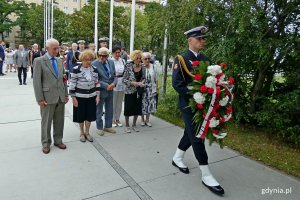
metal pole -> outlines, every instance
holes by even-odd
[[[167,71],[167,65],[166,67],[167,61],[166,63],[167,59],[167,50],[168,34],[167,36],[168,32],[166,27],[165,32],[164,39],[163,54],[163,72],[162,89],[163,87],[162,95],[165,96],[166,92],[166,87]]]
[[[51,11],[51,38],[55,37],[53,35],[53,27],[54,17],[53,13],[54,15],[53,8],[54,10],[53,0],[51,2],[52,6],[51,7],[52,10]]]
[[[45,42],[48,38],[48,0],[45,0],[45,29],[46,39]]]
[[[48,24],[47,25],[48,29],[47,33],[48,33],[47,39],[51,38],[50,37],[51,31],[50,33],[51,29],[50,31],[51,27],[50,21],[51,23],[50,19],[51,19],[50,13],[51,15],[50,5],[51,1],[50,3],[51,0],[48,0],[48,6],[47,4],[48,12],[48,20],[47,18]]]
[[[44,0],[44,46],[45,48],[46,38],[46,0]]]
[[[96,53],[98,50],[98,0],[95,0],[95,23],[94,27],[95,25],[94,35],[95,51]]]
[[[114,0],[111,0],[110,3],[110,24],[109,39],[109,49],[110,53],[112,51],[112,47],[113,33],[113,13],[114,7],[113,9],[114,4]]]
[[[131,15],[131,26],[130,41],[130,54],[133,51],[134,47],[134,36],[135,20],[135,5],[136,1],[134,0],[132,0]]]

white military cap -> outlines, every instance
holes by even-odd
[[[193,28],[183,33],[189,38],[190,37],[197,37],[195,38],[202,37],[207,37],[206,33],[208,32],[208,28],[204,26],[200,26]]]
[[[108,42],[109,40],[109,38],[105,37],[101,37],[100,39],[99,37],[99,42]]]
[[[85,41],[84,40],[80,40],[76,43],[81,44],[79,43],[85,44]]]

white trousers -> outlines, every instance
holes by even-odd
[[[122,110],[122,105],[124,97],[124,91],[114,91],[113,94],[113,120],[119,120],[120,118],[120,117]]]

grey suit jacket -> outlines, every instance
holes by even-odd
[[[24,52],[24,54],[22,57],[21,51],[18,50],[18,52],[17,50],[14,56],[15,62],[18,67],[22,67],[22,66],[26,68],[28,67],[29,63],[29,55],[28,51],[24,51],[26,50],[22,51]]]
[[[56,104],[59,100],[59,98],[61,102],[65,102],[65,97],[69,96],[68,95],[67,87],[63,80],[64,74],[65,74],[62,61],[58,58],[57,58],[58,76],[57,78],[50,60],[49,59],[45,54],[44,56],[36,58],[34,62],[33,85],[36,99],[37,102],[43,100],[44,100],[49,104]]]
[[[105,96],[105,92],[110,92],[106,90],[107,86],[113,83],[116,85],[118,80],[116,76],[114,61],[110,60],[107,61],[109,65],[110,69],[111,77],[109,78],[107,74],[101,61],[97,60],[96,60],[92,62],[92,65],[96,67],[99,73],[99,77],[100,87],[100,95],[102,98],[104,94]]]

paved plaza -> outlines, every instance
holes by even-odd
[[[9,73],[0,79],[0,88],[1,92],[0,105],[0,200],[123,200],[219,200],[300,200],[300,180],[290,176],[245,157],[228,148],[220,149],[218,145],[207,146],[211,171],[225,190],[225,195],[220,197],[212,193],[201,184],[201,173],[191,148],[186,154],[185,161],[190,169],[190,175],[183,174],[171,165],[171,160],[183,131],[181,128],[154,117],[152,121],[153,127],[141,127],[142,131],[138,133],[125,134],[123,128],[117,128],[117,134],[106,133],[102,137],[95,134],[95,123],[92,124],[91,133],[96,140],[92,143],[83,143],[79,141],[79,126],[72,122],[72,106],[71,101],[66,105],[64,137],[64,142],[67,146],[67,150],[61,150],[51,145],[51,153],[46,155],[41,152],[40,133],[40,124],[41,120],[39,108],[35,100],[31,78],[27,81],[28,85],[18,85],[17,73]]]

